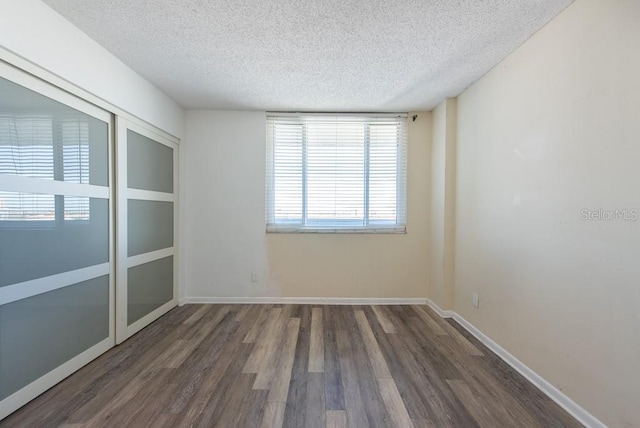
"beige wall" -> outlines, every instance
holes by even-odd
[[[640,261],[640,221],[583,221],[582,209],[640,209],[640,24],[640,3],[636,0],[578,0],[458,98],[455,301],[454,310],[610,427],[640,427]],[[480,309],[471,307],[471,293],[480,292]]]
[[[433,112],[431,163],[430,171],[431,183],[430,208],[430,238],[429,242],[430,264],[430,299],[443,309],[449,310],[453,309],[454,242],[455,222],[455,179],[456,155],[455,150],[457,125],[456,116],[456,99],[445,99]]]
[[[430,113],[419,113],[416,121],[408,120],[407,234],[267,234],[267,249],[270,280],[274,293],[280,293],[284,296],[335,297],[427,297],[428,264],[429,167]]]
[[[408,173],[407,234],[266,234],[264,209],[266,120],[264,112],[238,112],[188,111],[186,117],[186,136],[181,148],[184,188],[182,196],[181,225],[183,231],[182,258],[186,297],[328,297],[383,298],[426,297],[428,292],[429,160],[431,113],[419,113],[416,122],[408,120]],[[258,273],[258,283],[251,283],[251,271]]]

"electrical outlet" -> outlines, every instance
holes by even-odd
[[[473,293],[472,298],[472,304],[475,308],[479,308],[479,294],[477,293]]]
[[[257,273],[255,272],[251,272],[251,282],[256,283],[258,280]]]

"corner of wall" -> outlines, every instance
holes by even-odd
[[[420,158],[420,161],[427,167],[431,165],[431,161],[433,141],[433,111],[413,111],[408,113],[407,123],[409,128],[416,125],[414,122],[419,121],[423,123],[425,140],[422,142],[426,145],[425,150],[426,156]],[[422,219],[426,225],[426,270],[426,282],[423,296],[429,296],[431,293],[431,261],[429,243],[431,240],[431,228],[429,227],[431,220],[431,213],[429,208],[426,209],[427,216]],[[429,203],[431,199],[431,176],[428,171],[425,175],[427,179],[423,183],[425,187],[425,191],[424,196]]]
[[[457,110],[457,100],[453,98],[447,98],[434,110],[433,117],[431,161],[430,228],[430,283],[429,298],[445,309],[453,309],[454,295],[454,269],[455,197]]]

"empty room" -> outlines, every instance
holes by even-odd
[[[0,0],[0,427],[483,427],[640,427],[640,0],[319,0]]]

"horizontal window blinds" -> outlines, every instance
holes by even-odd
[[[405,226],[406,186],[406,136],[404,116],[359,116],[341,115],[301,116],[269,114],[267,118],[267,229],[273,231],[301,230],[320,231],[372,231],[379,230],[404,231]]]
[[[89,125],[86,119],[73,118],[65,119],[54,119],[51,115],[41,114],[8,115],[0,113],[0,174],[63,181],[89,185]],[[89,197],[68,197],[55,199],[54,195],[28,194],[9,192],[0,192],[0,221],[52,221],[56,219],[56,212],[63,213],[64,220],[89,220]],[[63,204],[65,208],[56,210],[56,206]]]

